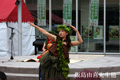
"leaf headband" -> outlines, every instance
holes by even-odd
[[[72,32],[71,27],[67,27],[66,25],[58,25],[57,28],[58,28],[57,31],[61,31],[59,30],[62,29],[69,33],[70,35]]]

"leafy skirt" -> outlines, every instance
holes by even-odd
[[[62,77],[62,76],[59,66],[59,62],[58,58],[53,55],[52,53],[48,52],[42,56],[39,61],[40,61],[39,74],[39,80],[47,80],[53,78],[58,77]],[[40,78],[41,78],[42,79],[40,79]]]

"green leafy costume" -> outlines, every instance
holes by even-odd
[[[66,79],[68,78],[69,70],[69,65],[68,67],[69,59],[69,53],[67,45],[63,44],[62,39],[63,38],[58,37],[57,38],[56,43],[55,41],[51,47],[50,46],[49,52],[42,56],[39,61],[40,61],[40,67],[42,67],[41,72],[41,74],[42,80],[45,80],[56,77],[64,77]],[[71,29],[66,27],[67,26],[58,26],[58,30],[63,29],[68,31]]]

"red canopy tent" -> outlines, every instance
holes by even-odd
[[[0,0],[0,22],[17,22],[18,20],[18,7],[19,6],[15,5],[16,0]],[[26,22],[31,21],[29,22],[34,22],[34,19],[28,9],[23,0],[22,1],[22,22]]]

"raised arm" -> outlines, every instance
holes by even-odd
[[[39,31],[50,39],[54,41],[56,41],[56,36],[52,34],[51,34],[42,28],[41,28],[34,24],[30,22],[27,23],[29,24],[39,30]]]
[[[78,39],[78,41],[71,41],[71,46],[75,46],[80,44],[84,42],[83,41],[80,34],[76,28],[74,26],[70,25],[71,28],[76,32]]]
[[[46,46],[46,42],[44,42],[42,49],[44,53],[46,51],[45,46]]]

